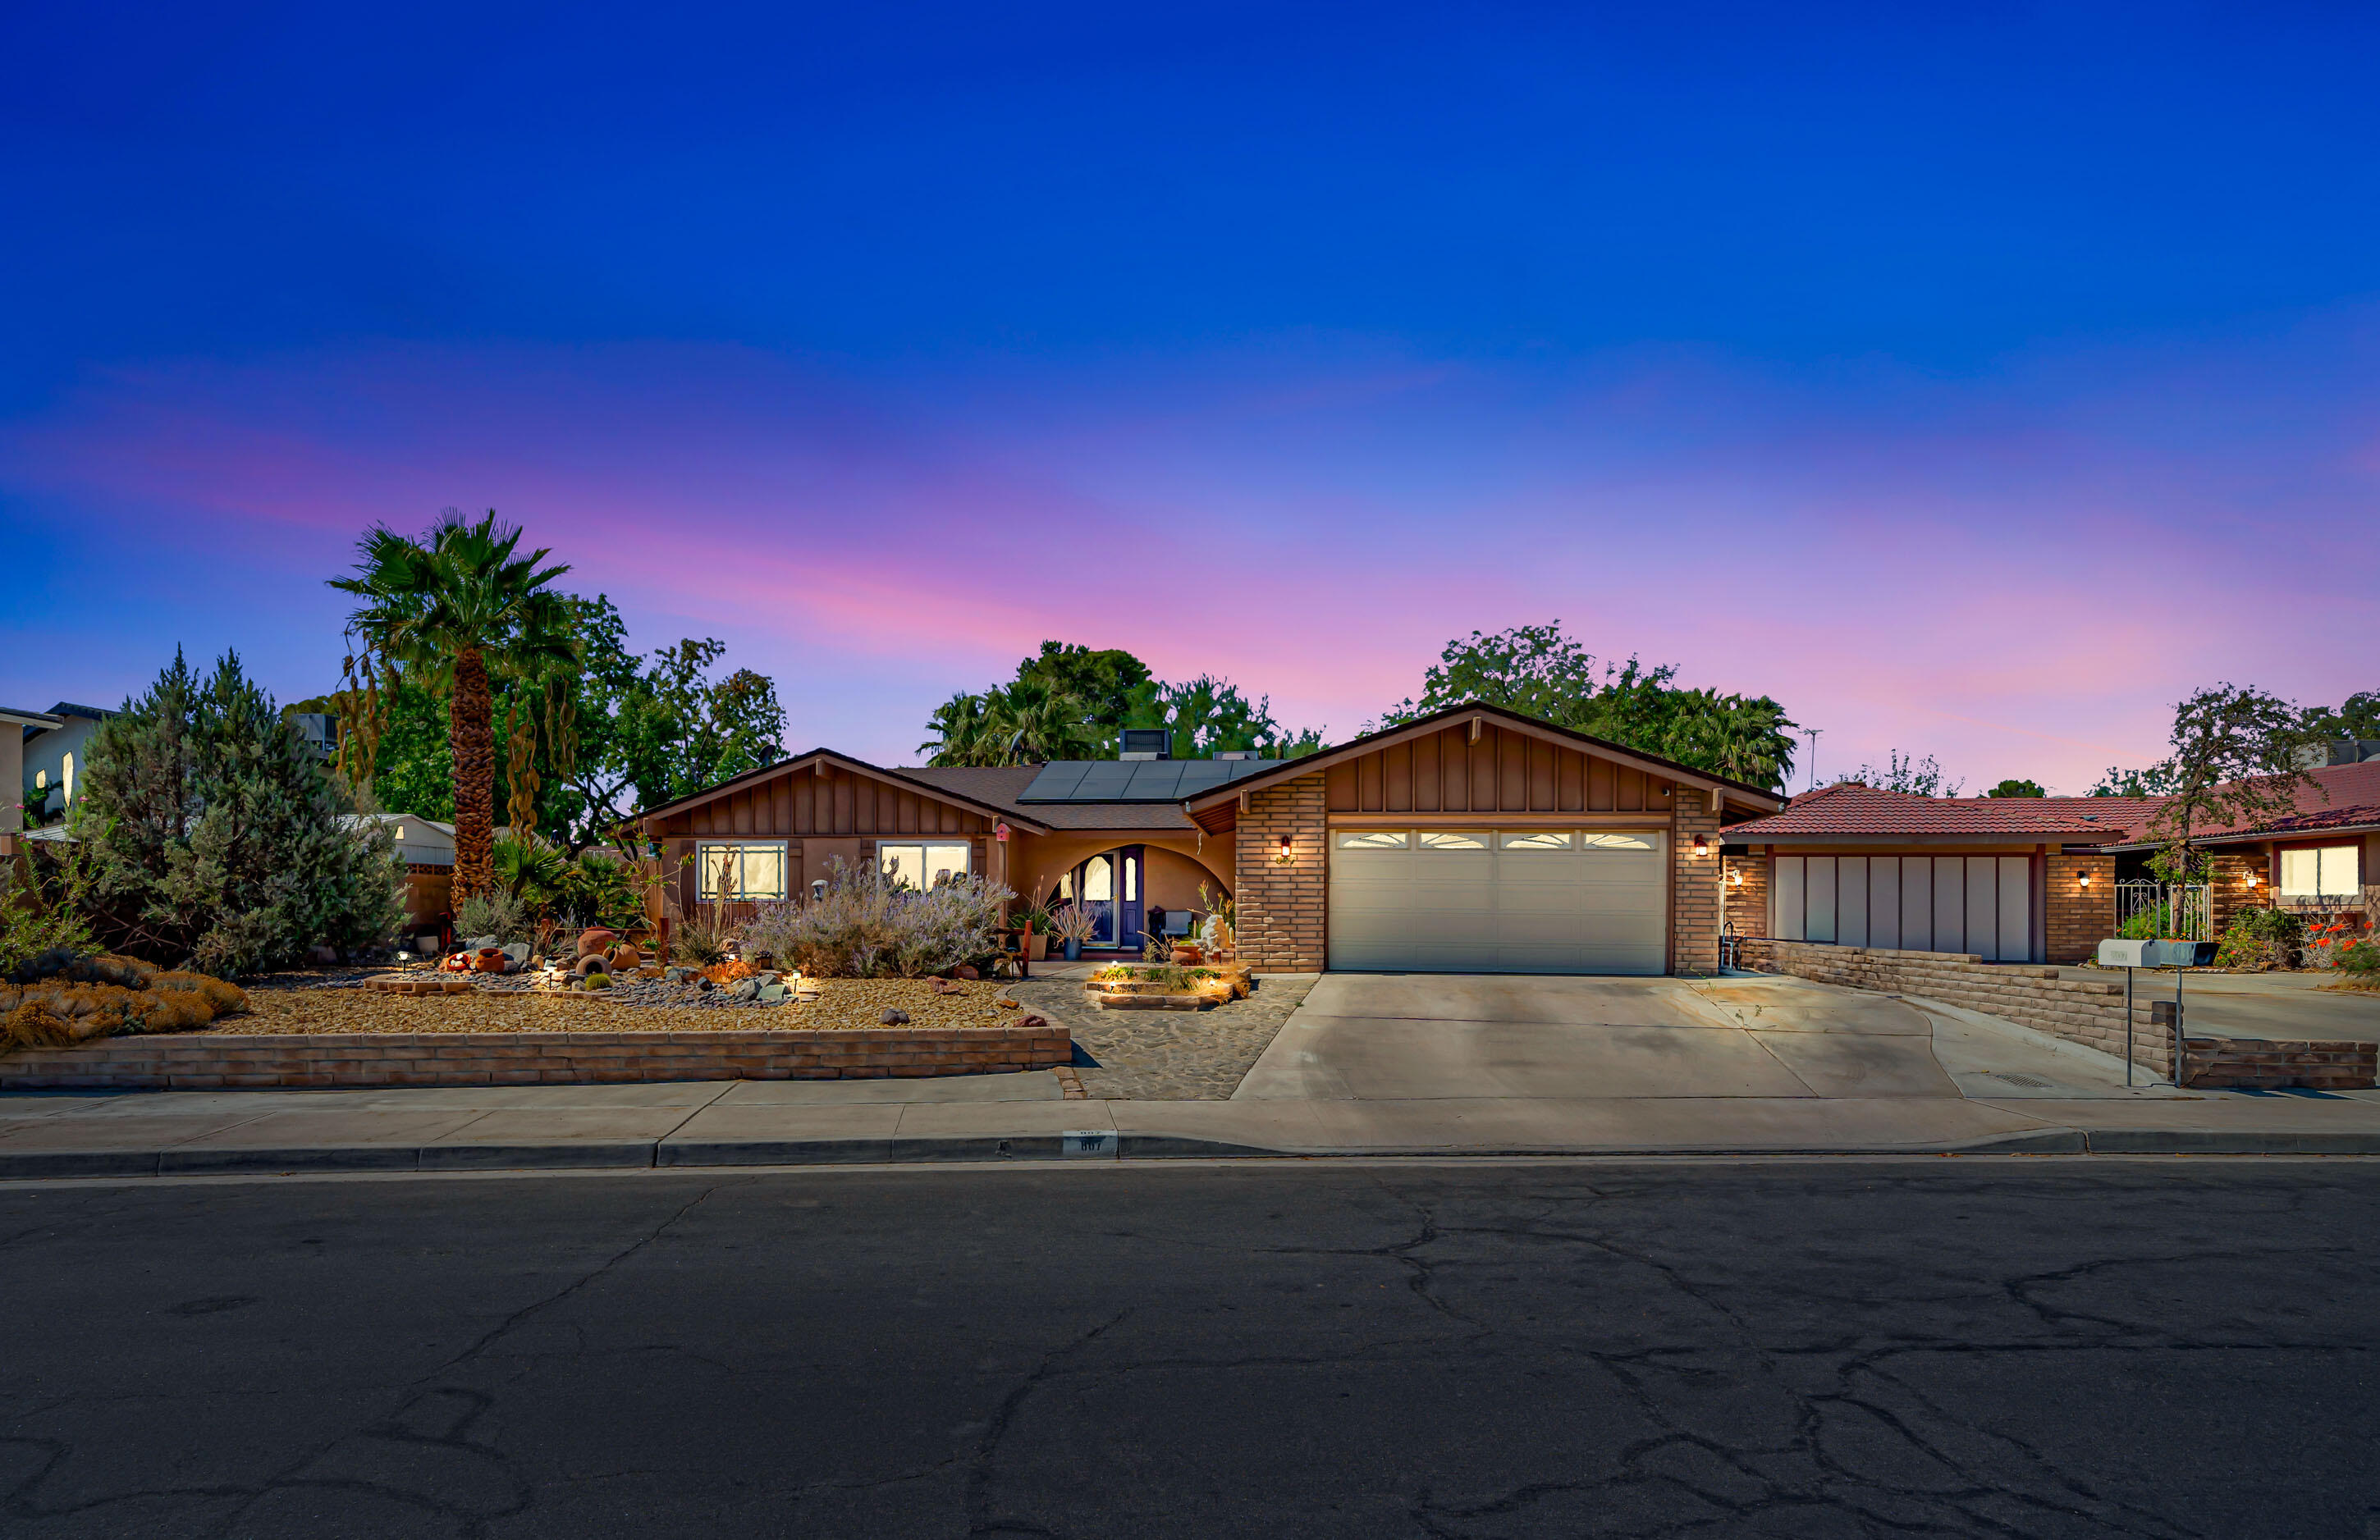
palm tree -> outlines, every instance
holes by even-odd
[[[930,756],[927,763],[933,766],[979,766],[998,763],[1005,741],[995,733],[984,697],[960,691],[930,714],[927,730],[935,736],[918,746],[918,753]]]
[[[986,714],[997,745],[994,763],[1023,764],[1092,758],[1097,751],[1091,709],[1079,697],[1058,691],[1031,679],[1022,679],[991,693]]]
[[[380,675],[409,674],[427,687],[447,690],[455,782],[455,860],[452,893],[455,902],[491,887],[495,763],[492,676],[528,682],[577,665],[579,652],[565,596],[545,587],[570,569],[565,564],[540,568],[548,549],[516,559],[521,530],[499,524],[493,512],[473,524],[451,508],[419,541],[378,526],[360,541],[356,576],[334,579],[331,585],[365,601],[348,619]]]

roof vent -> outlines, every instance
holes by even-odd
[[[1123,729],[1120,734],[1119,759],[1129,761],[1171,759],[1171,730],[1160,729]]]
[[[1265,757],[1261,750],[1231,750],[1229,751],[1217,751],[1213,756],[1214,759],[1234,761],[1261,761]]]

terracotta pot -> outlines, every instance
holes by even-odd
[[[620,940],[615,932],[601,928],[591,928],[582,931],[578,939],[577,951],[580,957],[606,952]]]
[[[473,956],[472,964],[478,971],[485,973],[502,973],[508,959],[501,948],[486,948],[479,950]]]
[[[1171,959],[1175,965],[1196,965],[1204,961],[1202,950],[1196,945],[1176,945],[1172,949]]]
[[[613,971],[632,971],[642,964],[642,957],[638,949],[632,943],[624,943],[612,950],[608,957]]]
[[[599,953],[590,953],[579,959],[575,971],[579,976],[583,977],[598,974],[603,974],[609,971],[604,958]]]

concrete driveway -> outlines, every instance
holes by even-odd
[[[1822,989],[1786,980],[1695,982],[1668,978],[1343,974],[1325,976],[1241,1086],[1235,1097],[1391,1100],[1460,1098],[1960,1097],[1961,1092],[1933,1052],[1933,1023],[1900,1000]]]

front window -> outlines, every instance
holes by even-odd
[[[787,896],[787,845],[782,843],[738,842],[698,844],[697,854],[700,900],[707,902],[781,901]]]
[[[892,886],[923,891],[969,875],[970,846],[965,843],[880,843],[878,850],[880,871]]]
[[[2284,850],[2280,854],[2280,891],[2283,897],[2354,897],[2360,891],[2359,848],[2354,843],[2309,849]]]

